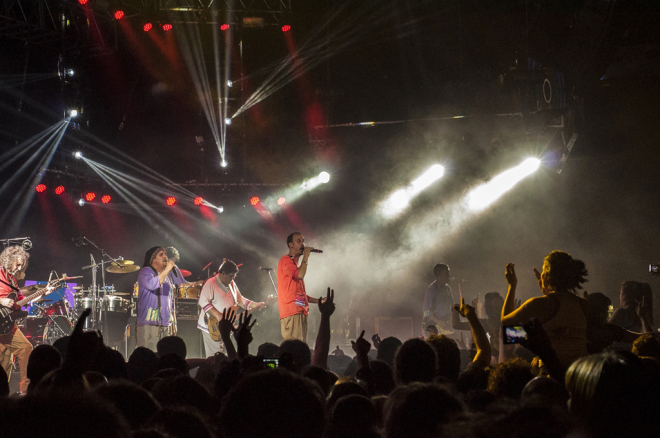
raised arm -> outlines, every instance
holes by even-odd
[[[312,360],[312,364],[320,367],[326,369],[328,368],[327,362],[330,346],[331,331],[330,324],[330,316],[335,312],[334,295],[334,290],[328,287],[325,301],[320,298],[317,300],[320,313],[321,313],[321,320],[317,336]]]
[[[471,329],[470,324],[469,322],[464,322],[460,321],[460,312],[458,309],[461,307],[458,305],[454,305],[454,306],[451,313],[452,319],[452,328],[456,330],[469,330]]]
[[[474,307],[465,304],[464,299],[461,299],[461,305],[454,305],[454,310],[467,318],[477,350],[476,354],[473,360],[473,365],[483,369],[490,364],[491,356],[491,347],[487,335],[476,314]]]

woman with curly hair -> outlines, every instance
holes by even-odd
[[[515,310],[515,295],[517,284],[517,278],[515,273],[514,264],[510,263],[506,266],[505,274],[509,287],[502,311],[502,325],[507,326],[524,324],[534,317],[540,322],[547,333],[558,357],[564,366],[568,366],[575,360],[588,354],[586,337],[587,319],[586,315],[587,307],[586,300],[577,296],[576,292],[586,280],[587,271],[584,262],[573,258],[570,254],[562,251],[553,251],[545,257],[541,274],[534,267],[534,272],[543,295],[529,299]]]

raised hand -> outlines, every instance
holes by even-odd
[[[369,352],[371,348],[371,344],[366,340],[364,338],[365,331],[363,330],[361,334],[356,341],[351,341],[352,347],[355,353],[359,356],[366,356]]]
[[[475,308],[469,305],[465,304],[465,302],[464,298],[461,298],[461,302],[460,306],[458,305],[454,305],[454,309],[462,316],[467,318],[468,316],[469,315],[476,316]]]
[[[325,299],[322,297],[318,299],[318,304],[319,310],[322,316],[326,316],[328,317],[333,314],[335,310],[334,297],[334,290],[327,287],[327,293]]]
[[[222,338],[224,339],[229,336],[234,329],[234,324],[236,317],[235,311],[231,308],[224,309],[222,314],[222,318],[219,322],[219,330]]]
[[[371,339],[372,339],[372,343],[376,349],[378,349],[381,343],[381,339],[377,333],[373,335]]]
[[[507,281],[508,284],[514,287],[518,286],[517,285],[517,277],[515,271],[515,264],[511,263],[508,263],[505,268],[505,277]]]
[[[239,320],[239,324],[234,334],[236,341],[238,349],[239,356],[243,357],[247,356],[248,348],[249,344],[252,342],[253,338],[251,330],[257,321],[256,319],[252,320],[252,314],[245,313],[241,314]]]

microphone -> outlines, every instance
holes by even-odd
[[[313,249],[309,252],[319,253],[323,253],[323,251],[319,249]]]
[[[275,269],[271,268],[263,267],[259,267],[260,270],[268,271],[272,271]]]
[[[80,237],[75,237],[71,238],[72,242],[74,242],[76,247],[79,247],[88,244],[84,241],[84,237],[82,236],[78,236]]]
[[[177,273],[178,268],[175,264],[172,270],[172,273],[173,271],[175,277],[178,277],[178,271]]]

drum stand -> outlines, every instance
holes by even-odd
[[[92,284],[91,288],[93,299],[93,308],[89,318],[89,324],[85,324],[86,328],[93,329],[95,328],[101,330],[101,332],[107,331],[107,327],[104,327],[104,312],[102,304],[103,299],[108,290],[105,280],[105,265],[109,265],[114,264],[121,267],[119,261],[124,261],[123,257],[114,258],[109,255],[102,249],[97,246],[94,242],[83,236],[84,240],[96,248],[101,253],[102,258],[100,263],[96,263],[92,254],[90,254],[91,264],[82,268],[83,270],[92,268]],[[102,280],[101,292],[97,284],[97,271],[99,267],[101,268]]]
[[[45,308],[37,304],[33,304],[32,306],[37,308],[42,311],[45,316],[49,321],[46,325],[48,329],[48,343],[46,336],[43,337],[44,344],[49,343],[47,344],[52,345],[50,341],[51,337],[55,337],[58,339],[62,337],[67,336],[71,334],[71,329],[68,334],[63,330],[57,322],[52,315],[48,314]],[[69,323],[71,322],[67,315],[56,315],[59,316],[64,316]],[[50,334],[50,330],[54,330],[54,333]]]

